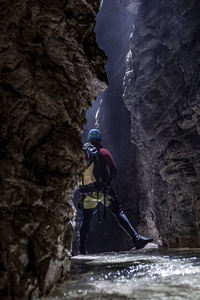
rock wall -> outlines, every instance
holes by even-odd
[[[200,24],[200,4],[198,0],[188,1],[161,0],[149,1],[145,0],[137,1],[121,1],[130,8],[131,3],[137,2],[138,8],[134,29],[131,36],[131,46],[127,58],[127,69],[124,81],[124,101],[131,114],[131,139],[137,148],[137,175],[138,197],[141,220],[139,228],[148,228],[157,241],[161,240],[161,244],[173,247],[195,247],[200,246],[200,157],[200,129],[199,125],[200,115],[200,78],[199,74],[200,60],[200,40],[199,36]]]
[[[96,14],[98,10],[98,1],[85,0],[67,1],[62,0],[54,1],[50,0],[30,1],[18,0],[10,2],[1,0],[0,43],[0,137],[0,189],[1,193],[0,214],[0,295],[1,299],[30,299],[49,291],[56,281],[66,276],[70,266],[69,261],[73,229],[74,208],[71,201],[73,188],[84,165],[84,156],[81,150],[81,134],[85,119],[85,112],[89,107],[92,100],[106,88],[106,76],[104,71],[105,57],[102,50],[98,49],[95,39],[94,27]]]

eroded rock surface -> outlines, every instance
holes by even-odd
[[[121,4],[127,8],[128,10],[129,11],[134,14],[137,14],[139,6],[140,6],[141,0],[120,0]]]
[[[0,296],[5,298],[22,299],[28,299],[48,291],[59,278],[66,277],[69,267],[69,257],[71,249],[74,210],[71,201],[73,189],[84,163],[84,155],[80,152],[81,146],[81,133],[85,118],[85,112],[89,107],[91,101],[106,88],[106,78],[104,70],[105,57],[103,51],[99,50],[95,41],[94,27],[96,14],[98,10],[98,1],[60,1],[45,0],[35,1],[26,1],[18,0],[10,2],[1,0],[0,42],[0,141],[1,145],[0,154],[1,163],[0,172],[1,197],[0,212],[0,253],[1,257],[0,270],[1,275],[0,286]]]
[[[152,225],[150,229],[154,233],[154,237],[158,240],[160,234],[163,244],[173,247],[193,247],[200,246],[200,197],[200,152],[199,148],[200,142],[200,131],[199,127],[200,113],[200,79],[199,75],[200,61],[200,41],[199,37],[200,23],[200,1],[147,1],[143,0],[138,12],[134,30],[131,36],[131,47],[127,57],[127,70],[124,83],[124,100],[131,113],[131,134],[132,142],[138,147],[137,162],[138,177],[137,179],[139,208],[141,216],[141,227]]]

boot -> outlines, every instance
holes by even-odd
[[[133,242],[136,249],[140,249],[145,247],[148,243],[152,242],[154,240],[151,238],[147,238],[140,235],[139,236],[138,234],[136,238],[133,238]]]

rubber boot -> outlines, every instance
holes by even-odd
[[[153,239],[152,238],[148,238],[140,235],[138,235],[132,239],[134,245],[136,249],[140,249],[144,248],[147,244],[153,241]]]

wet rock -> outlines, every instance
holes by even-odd
[[[120,0],[121,4],[125,6],[128,10],[129,11],[134,14],[137,14],[139,6],[140,6],[141,0]]]
[[[199,195],[200,191],[199,186],[199,159],[200,155],[199,148],[200,137],[199,132],[199,97],[200,93],[199,86],[199,60],[200,42],[198,33],[200,28],[200,5],[198,1],[142,1],[139,9],[130,41],[131,45],[127,58],[127,69],[124,81],[124,101],[131,114],[131,140],[137,147],[137,179],[139,210],[141,217],[140,228],[148,227],[154,238],[158,240],[160,235],[163,244],[173,247],[193,247],[200,246],[199,232],[200,216]]]
[[[84,166],[84,155],[81,151],[81,134],[85,119],[85,112],[89,107],[92,100],[106,88],[106,76],[104,70],[105,57],[102,50],[97,47],[94,31],[95,17],[98,10],[98,1],[44,1],[24,1],[18,0],[11,3],[1,0],[0,47],[0,99],[1,103],[0,114],[0,141],[1,145],[0,154],[1,161],[0,176],[1,193],[0,216],[0,237],[1,241],[0,250],[1,259],[0,270],[1,275],[0,288],[0,295],[5,298],[26,299],[48,292],[57,280],[66,277],[69,269],[69,258],[75,211],[71,202],[73,190],[78,177]]]

